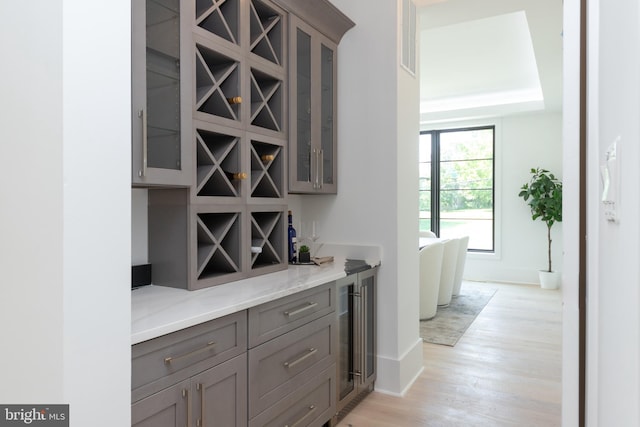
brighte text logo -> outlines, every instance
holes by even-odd
[[[42,406],[34,405],[0,405],[0,427],[20,426],[29,425],[43,427],[55,426],[60,427],[69,427],[69,405],[46,405]]]

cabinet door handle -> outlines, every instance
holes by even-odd
[[[197,390],[199,390],[201,399],[201,407],[200,418],[197,420],[196,425],[198,427],[203,427],[205,424],[205,400],[204,387],[202,383],[198,383],[196,386]]]
[[[175,357],[169,356],[164,359],[164,363],[168,365],[169,364],[180,359],[204,352],[211,349],[215,344],[215,342],[211,341],[206,344],[206,346],[192,351]]]
[[[319,180],[318,189],[322,189],[324,178],[324,171],[323,164],[324,158],[323,153],[323,149],[319,149],[319,159],[318,168],[320,176]]]
[[[147,128],[148,122],[148,116],[144,109],[138,110],[138,117],[140,117],[142,121],[142,168],[138,174],[140,178],[146,176],[147,169],[148,165],[148,132]]]
[[[315,405],[311,405],[307,408],[307,412],[298,420],[292,424],[287,424],[283,427],[296,427],[298,426],[317,409]]]
[[[283,314],[288,317],[294,316],[304,312],[317,306],[319,304],[316,302],[307,302],[306,304],[301,307],[297,308],[292,311],[285,311]]]
[[[284,362],[284,367],[288,368],[292,368],[296,365],[300,363],[313,355],[319,351],[315,348],[309,348],[305,354],[297,359],[293,361],[289,362]]]
[[[192,423],[192,408],[191,395],[189,389],[184,389],[183,388],[182,393],[183,398],[187,397],[187,423],[186,427],[191,427]]]

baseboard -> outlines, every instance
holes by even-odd
[[[377,360],[377,377],[375,387],[375,391],[385,394],[402,397],[410,388],[420,375],[423,370],[423,340],[419,337],[410,348],[398,358],[394,358],[378,355]]]

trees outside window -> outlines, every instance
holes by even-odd
[[[494,162],[495,126],[485,126],[472,128],[422,131],[419,140],[419,211],[420,230],[430,230],[443,238],[469,235],[469,251],[494,252]]]

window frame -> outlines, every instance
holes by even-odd
[[[496,179],[497,173],[497,166],[498,126],[496,122],[490,124],[470,124],[420,130],[420,136],[427,134],[431,134],[431,185],[429,190],[431,193],[431,203],[430,207],[431,221],[431,231],[440,237],[440,224],[441,220],[440,203],[440,174],[441,170],[440,147],[440,138],[441,134],[449,133],[491,129],[493,133],[492,144],[492,170],[491,174],[492,184],[491,192],[492,202],[492,222],[491,226],[492,240],[492,249],[479,249],[468,247],[469,252],[480,254],[497,255],[499,238],[496,224],[498,220],[497,214],[498,201],[496,197],[498,184]],[[420,193],[425,190],[419,190]]]

